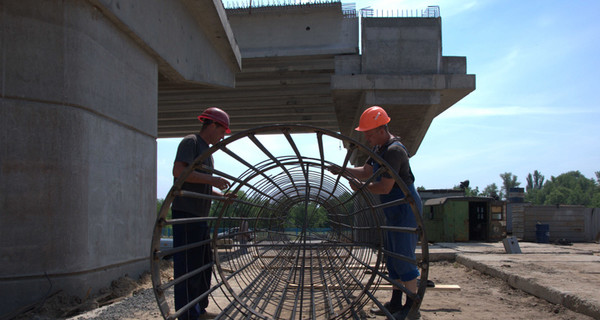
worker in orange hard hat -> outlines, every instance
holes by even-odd
[[[207,109],[197,118],[203,123],[199,133],[186,136],[179,144],[173,167],[174,180],[205,151],[223,139],[226,133],[231,133],[229,115],[219,108],[212,107]],[[197,169],[186,178],[181,190],[204,194],[221,196],[225,199],[235,198],[235,194],[225,194],[221,191],[229,188],[231,182],[221,177],[213,176],[211,172]],[[211,280],[212,268],[208,267],[204,270],[175,285],[174,292],[176,310],[180,310],[211,288]],[[175,278],[183,277],[196,270],[212,263],[212,251],[209,243],[185,250],[173,255]],[[211,200],[202,198],[194,197],[176,196],[172,204],[172,217],[176,219],[207,217],[211,206]],[[174,247],[180,247],[210,239],[210,230],[206,221],[173,225]],[[217,315],[210,315],[206,311],[209,301],[206,297],[180,315],[179,319],[213,318]],[[203,161],[202,166],[209,169],[214,168],[212,155]]]
[[[372,106],[364,111],[355,130],[363,132],[366,141],[373,147],[373,151],[385,160],[404,182],[414,199],[419,211],[416,215],[422,213],[422,205],[420,197],[414,186],[415,179],[409,164],[409,153],[398,137],[390,133],[388,126],[391,119],[383,108],[379,106]],[[377,177],[366,185],[361,181],[367,181],[380,168],[380,164],[370,157],[363,166],[343,169],[352,176],[350,186],[356,191],[363,186],[373,194],[378,194],[382,204],[404,198],[404,194],[391,175],[387,172]],[[415,265],[387,255],[386,264],[390,278],[398,281],[404,285],[407,290],[413,293],[417,293],[417,278],[420,274],[418,269]],[[385,245],[386,250],[416,260],[415,251],[418,238],[416,234],[388,230]],[[387,226],[417,228],[415,213],[412,210],[410,204],[407,203],[383,208]],[[390,301],[384,304],[384,308],[397,319],[406,319],[413,304],[413,300],[407,296],[406,303],[402,303],[402,292],[398,287],[394,287]],[[338,166],[332,166],[328,169],[335,174],[342,174],[342,168]],[[381,309],[371,309],[374,314],[387,314]],[[418,310],[415,314],[411,314],[410,318],[414,319],[421,318]]]
[[[391,120],[386,111],[382,107],[378,106],[372,106],[364,111],[360,118],[359,122],[359,126],[354,129],[357,131],[364,132],[388,124]]]

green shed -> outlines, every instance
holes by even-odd
[[[503,239],[506,235],[506,221],[504,211],[504,202],[487,197],[447,197],[426,200],[423,209],[423,218],[428,240],[432,242],[451,242],[474,241],[497,241]]]

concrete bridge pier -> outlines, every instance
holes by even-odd
[[[106,285],[106,279],[128,274],[134,278],[148,267],[149,244],[156,202],[156,180],[157,64],[146,52],[138,47],[98,10],[84,1],[1,1],[1,34],[0,165],[0,285],[0,315],[43,298],[46,294],[61,290],[82,295]]]
[[[21,1],[0,0],[0,295],[0,318],[60,290],[69,295],[85,296],[105,287],[113,280],[126,275],[135,278],[150,267],[150,245],[156,213],[156,146],[158,114],[158,80],[192,84],[199,87],[233,87],[242,63],[221,0],[152,0],[121,2],[109,0]]]

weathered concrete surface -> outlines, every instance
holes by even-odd
[[[233,87],[235,83],[235,73],[241,70],[241,56],[221,0],[189,0],[171,1],[153,0],[122,2],[106,0],[90,0],[98,11],[99,10],[125,34],[157,61],[160,74],[172,81],[215,86]]]
[[[265,7],[259,7],[248,9],[228,10],[229,20],[240,48],[243,59],[290,56],[312,56],[338,54],[358,54],[358,18],[345,18],[339,4],[333,3],[320,5]]]
[[[412,18],[393,19],[383,18],[362,19],[362,37],[363,41],[362,60],[362,73],[367,74],[436,74],[440,72],[442,60],[441,18],[432,19]]]
[[[46,2],[32,1],[2,1],[2,88],[0,104],[0,206],[3,210],[0,231],[0,315],[43,298],[50,291],[62,290],[82,296],[125,274],[135,276],[148,268],[149,244],[155,211],[156,157],[157,63],[85,1]]]
[[[159,137],[180,137],[196,129],[196,117],[203,106],[218,105],[230,114],[233,133],[263,125],[280,124],[305,124],[333,130],[363,142],[363,136],[354,130],[362,111],[372,105],[382,105],[393,119],[390,126],[392,132],[400,136],[412,155],[416,153],[433,119],[475,89],[475,76],[467,74],[466,57],[443,57],[442,52],[441,18],[381,18],[359,17],[356,11],[344,9],[340,3],[320,3],[314,4],[227,9],[227,13],[243,59],[241,72],[236,74],[236,88],[216,90],[159,81]],[[358,155],[350,160],[357,165],[365,158]],[[359,31],[363,36],[359,44]]]
[[[297,44],[284,47],[287,57],[270,54],[275,59],[251,58],[239,86],[242,90],[215,90],[215,86],[230,87],[241,60],[219,0],[146,1],[142,7],[134,3],[102,0],[33,1],[0,1],[0,45],[2,57],[0,64],[0,206],[3,210],[0,228],[0,296],[7,297],[0,302],[0,314],[43,298],[50,288],[82,295],[95,290],[120,275],[133,276],[147,268],[152,225],[154,221],[156,194],[156,143],[158,118],[165,117],[164,128],[178,127],[173,135],[179,136],[198,130],[196,115],[209,103],[230,102],[224,109],[232,111],[234,127],[243,122],[253,127],[283,119],[303,123],[336,125],[335,112],[351,115],[350,122],[355,121],[363,106],[386,100],[391,107],[409,103],[404,110],[416,114],[403,120],[418,124],[416,144],[407,138],[408,146],[415,149],[434,116],[474,89],[474,76],[460,74],[466,72],[465,59],[446,59],[438,54],[436,34],[426,47],[434,50],[433,69],[428,69],[433,59],[426,60],[419,68],[449,73],[443,100],[435,88],[417,88],[414,97],[401,92],[402,88],[392,88],[387,92],[365,92],[361,89],[341,89],[354,92],[336,103],[343,108],[335,111],[331,88],[331,74],[337,69],[334,62],[336,54],[358,54],[355,31],[358,17],[347,18],[339,6],[325,13],[313,10],[318,19],[304,24],[305,11],[290,19],[285,12],[276,15],[274,21],[295,23],[294,33],[277,25],[263,24],[264,30],[280,32],[270,41],[291,40],[295,34],[302,33]],[[190,85],[184,90],[175,89],[159,97],[158,83]],[[457,76],[473,79],[473,86],[451,92]],[[179,98],[161,112],[157,105],[172,95]],[[252,38],[246,40],[249,56],[263,52],[268,42],[259,50],[252,48]],[[323,34],[324,30],[336,31],[335,44]],[[252,103],[262,109],[247,116],[247,106]],[[396,72],[407,66],[401,61],[393,60]],[[302,48],[312,39],[316,45],[307,50]],[[396,119],[394,125],[412,128]],[[274,117],[267,117],[274,109],[280,112]],[[298,54],[313,53],[310,59]],[[356,67],[356,59],[349,66]]]
[[[0,209],[0,316],[42,299],[48,294],[61,290],[69,294],[84,296],[125,275],[133,277],[149,269],[150,244],[156,209],[156,169],[157,95],[159,75],[176,81],[201,82],[205,86],[233,86],[240,59],[220,1],[149,1],[142,3],[94,0],[41,1],[0,1]]]
[[[475,76],[466,74],[466,59],[459,57],[442,57],[441,18],[400,18],[396,19],[382,18],[361,18],[362,50],[360,57],[345,57],[336,59],[336,72],[332,77],[332,89],[340,131],[343,134],[364,142],[362,134],[353,130],[358,124],[360,116],[367,107],[377,105],[384,107],[392,120],[389,125],[390,131],[399,136],[412,156],[416,153],[433,119],[475,89]],[[351,160],[352,164],[359,165],[365,160],[365,155],[355,154]]]
[[[556,304],[562,305],[576,312],[600,319],[600,297],[597,290],[600,285],[600,245],[595,243],[576,243],[571,246],[564,246],[523,242],[519,244],[523,254],[505,254],[502,243],[440,243],[430,247],[430,256],[433,261],[440,254],[447,255],[449,250],[454,251],[457,262],[486,274],[506,281],[509,285]]]

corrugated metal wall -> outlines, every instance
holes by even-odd
[[[510,211],[512,215],[511,216],[507,216],[507,220],[510,219],[513,221],[509,222],[512,224],[512,235],[520,239],[525,240],[525,216],[524,211],[525,206],[530,206],[530,204],[524,203],[511,203],[507,204],[507,208],[510,204]],[[508,220],[507,225],[509,224]]]
[[[590,219],[589,224],[585,225],[589,227],[590,242],[591,241],[596,241],[596,242],[600,241],[600,208],[594,208],[591,213],[590,215]]]
[[[560,239],[565,239],[572,242],[593,242],[600,229],[600,208],[588,208],[580,206],[533,206],[529,204],[513,207],[513,235],[524,241],[536,242],[536,223],[549,224],[550,242],[554,242]]]

